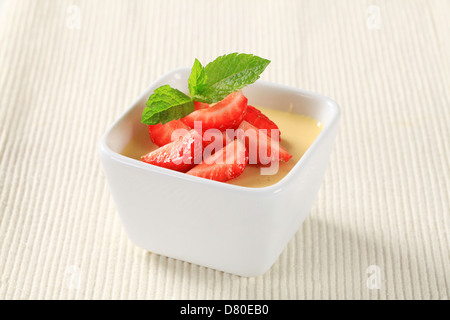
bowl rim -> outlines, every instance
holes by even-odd
[[[332,127],[337,124],[341,114],[340,108],[335,101],[321,94],[285,85],[274,83],[259,79],[253,85],[263,85],[272,87],[280,90],[296,92],[310,97],[314,99],[325,100],[329,108],[330,120],[328,124],[324,126],[322,130],[310,146],[289,172],[279,181],[271,185],[263,187],[249,187],[230,184],[194,176],[188,175],[184,173],[165,168],[147,164],[143,162],[123,155],[114,151],[108,146],[107,141],[109,136],[116,126],[129,114],[137,107],[140,101],[146,98],[156,89],[156,85],[177,73],[184,72],[189,72],[190,68],[183,67],[174,69],[164,74],[157,79],[140,94],[127,108],[108,128],[102,136],[99,143],[99,153],[125,165],[141,169],[150,172],[158,173],[195,183],[200,183],[212,188],[227,189],[231,191],[245,192],[252,194],[259,195],[263,193],[278,193],[288,185],[293,180],[292,177],[297,174],[303,166],[303,163],[307,162],[313,152],[332,132]]]

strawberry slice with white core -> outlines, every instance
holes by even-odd
[[[166,168],[182,172],[186,172],[192,168],[197,164],[201,162],[203,150],[202,136],[195,130],[190,130],[180,139],[167,144],[141,157],[141,160],[147,163]]]
[[[265,115],[258,109],[248,104],[246,113],[244,119],[246,121],[254,126],[259,129],[266,129],[267,131],[267,135],[269,136],[273,135],[271,130],[276,130],[278,131],[278,135],[279,137],[281,133],[277,125]],[[278,140],[281,140],[280,136]]]
[[[191,129],[180,120],[173,120],[169,122],[164,124],[159,123],[155,125],[148,125],[151,141],[152,139],[153,143],[161,147],[171,142],[172,142],[172,134],[175,130],[180,129],[190,130]]]
[[[207,157],[207,155],[211,154],[223,148],[233,139],[227,135],[226,131],[221,131],[217,129],[210,129],[208,130],[203,132],[203,143],[205,148],[204,151],[204,156]]]
[[[186,173],[195,176],[223,182],[233,179],[242,174],[248,162],[248,158],[244,143],[239,140],[234,140],[225,147],[204,159],[201,163]]]
[[[245,135],[245,142],[249,157],[249,163],[252,164],[266,165],[274,161],[282,161],[287,162],[292,156],[287,150],[280,145],[278,139],[273,139],[268,136],[265,129],[259,129],[244,120],[237,130],[241,129]]]
[[[182,121],[188,126],[192,128],[194,127],[194,121],[201,121],[203,130],[214,128],[221,130],[238,127],[245,115],[247,107],[247,99],[243,94],[241,90],[239,90],[230,94],[221,101],[214,105],[209,107],[197,110],[182,118]]]

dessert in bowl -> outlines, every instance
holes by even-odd
[[[335,102],[321,95],[258,80],[242,89],[242,93],[248,100],[247,105],[253,106],[277,124],[281,133],[280,145],[292,156],[286,161],[281,161],[276,174],[261,175],[261,165],[248,163],[239,175],[223,182],[186,173],[200,165],[203,160],[183,172],[147,163],[141,158],[161,148],[151,140],[148,125],[141,123],[143,111],[150,96],[161,86],[168,85],[185,93],[189,92],[188,81],[191,71],[188,67],[171,71],[152,84],[106,132],[100,142],[100,153],[104,170],[120,219],[129,238],[138,246],[155,253],[243,276],[256,276],[268,271],[308,214],[321,184],[337,131],[340,112]],[[237,145],[239,137],[227,141]]]

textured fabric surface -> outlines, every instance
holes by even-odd
[[[206,1],[145,1],[18,0],[6,2],[0,20],[0,299],[358,299],[448,299],[450,295],[450,207],[450,37],[450,1],[443,0]],[[206,63],[219,55],[235,51],[253,53],[272,60],[262,79],[322,93],[338,102],[343,114],[340,129],[324,182],[310,214],[272,268],[261,277],[243,278],[150,253],[138,248],[128,239],[121,226],[101,168],[97,148],[100,137],[106,129],[150,83],[169,70],[192,65],[194,58]]]

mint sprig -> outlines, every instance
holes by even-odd
[[[167,85],[157,88],[149,98],[143,111],[141,122],[148,125],[152,125],[160,123],[164,124],[170,121],[182,118],[195,110],[194,101],[209,103],[214,103],[220,101],[231,93],[243,88],[248,85],[254,83],[260,76],[270,62],[270,61],[251,54],[246,54],[233,53],[221,56],[203,67],[199,61],[195,59],[188,82],[188,85],[190,97],[182,92]]]

